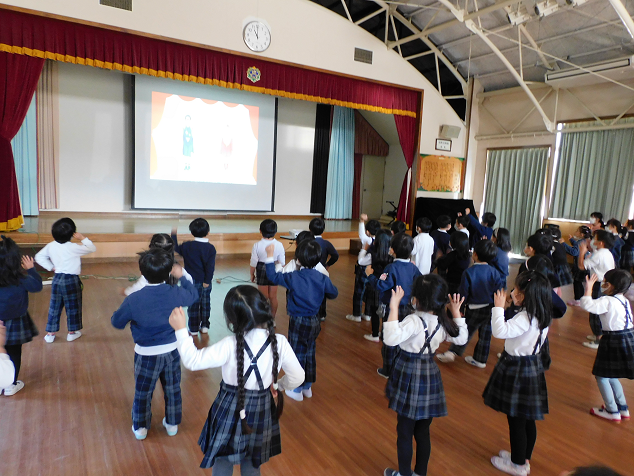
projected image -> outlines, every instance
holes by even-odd
[[[257,185],[257,162],[259,107],[163,93],[152,91],[152,120],[150,174],[150,179],[161,180]]]

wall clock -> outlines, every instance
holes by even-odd
[[[257,21],[251,21],[244,26],[243,33],[243,38],[246,45],[249,49],[255,52],[263,52],[270,46],[271,40],[271,35],[269,29],[263,22]]]

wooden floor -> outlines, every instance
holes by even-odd
[[[41,336],[23,347],[23,366],[20,378],[27,387],[14,397],[0,396],[0,474],[4,476],[23,475],[203,475],[212,471],[198,469],[202,455],[196,443],[221,379],[220,369],[196,372],[183,371],[183,422],[176,437],[168,437],[160,424],[164,414],[162,390],[154,392],[152,427],[145,442],[136,441],[131,431],[130,412],[134,390],[133,371],[133,343],[129,329],[119,331],[110,326],[110,316],[123,300],[120,292],[126,281],[84,279],[84,337],[69,344],[61,333],[53,345],[45,344]],[[375,373],[380,363],[380,346],[361,337],[369,331],[369,323],[352,323],[343,317],[351,311],[354,258],[345,254],[330,272],[340,291],[339,299],[328,303],[328,316],[318,340],[318,377],[313,398],[300,403],[288,400],[282,420],[283,453],[263,466],[263,475],[381,475],[385,466],[396,466],[396,414],[388,408],[383,394],[385,381]],[[538,424],[538,439],[532,462],[532,475],[556,475],[575,466],[596,463],[609,465],[626,475],[634,471],[634,421],[615,425],[588,415],[589,407],[602,404],[591,369],[595,352],[580,345],[589,331],[587,315],[575,307],[551,327],[550,337],[553,366],[547,374],[551,415]],[[503,342],[494,339],[488,367],[480,371],[461,360],[449,365],[440,364],[448,403],[449,416],[435,420],[432,425],[432,453],[428,475],[501,475],[490,464],[490,457],[509,446],[505,416],[484,406],[481,395]],[[230,279],[214,286],[212,296],[212,333],[201,340],[204,346],[228,334],[220,310],[225,293],[234,285]],[[133,263],[84,264],[83,273],[115,276],[139,273]],[[248,278],[248,260],[226,259],[217,262],[216,277]],[[30,310],[42,334],[45,327],[50,287],[32,297]],[[282,303],[278,315],[278,331],[287,334],[288,320]],[[634,405],[634,382],[624,381],[626,397]]]

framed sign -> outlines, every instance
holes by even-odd
[[[441,151],[445,151],[450,152],[452,147],[452,141],[447,139],[436,139],[435,145],[435,149]]]
[[[418,191],[441,192],[450,192],[454,193],[462,191],[462,175],[464,159],[460,158],[450,157],[435,155],[421,155],[420,160],[418,183]]]

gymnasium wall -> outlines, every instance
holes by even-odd
[[[235,0],[231,2],[216,0],[133,0],[133,12],[100,5],[97,0],[2,0],[5,4],[118,27],[174,39],[183,40],[242,53],[250,53],[242,39],[243,20],[254,16],[263,19],[270,25],[272,37],[271,47],[260,56],[341,73],[425,90],[420,152],[433,154],[440,124],[456,125],[463,130],[459,139],[454,142],[453,154],[464,157],[464,124],[432,85],[412,66],[374,36],[340,16],[316,4],[303,0]],[[353,61],[354,46],[373,51],[373,65]]]
[[[114,72],[83,66],[59,63],[59,97],[60,211],[121,212],[130,210],[133,160],[133,140],[131,76],[118,72]],[[290,99],[279,99],[275,214],[288,215],[307,215],[310,209],[310,186],[305,185],[311,183],[314,139],[315,103]]]

